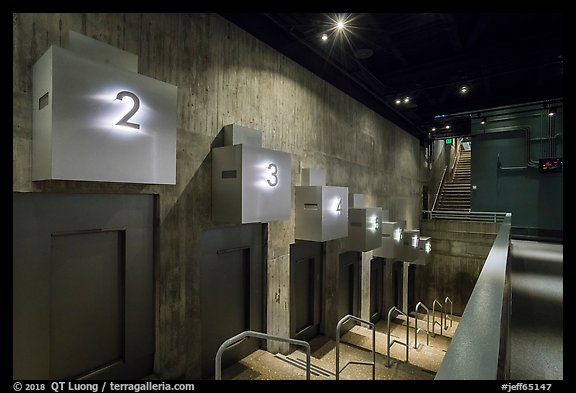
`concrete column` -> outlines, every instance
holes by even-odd
[[[338,320],[338,293],[339,271],[339,256],[343,249],[343,241],[339,239],[326,242],[325,266],[323,279],[324,281],[323,289],[324,315],[322,327],[322,332],[327,338],[335,339],[335,331]]]
[[[290,334],[289,329],[290,324],[289,315],[290,298],[289,289],[290,291],[289,282],[290,273],[289,264],[289,255],[283,255],[276,258],[268,259],[268,285],[267,318],[267,330],[268,334],[276,335],[288,338]],[[287,354],[289,350],[289,344],[276,341],[267,341],[266,347],[269,352]]]
[[[403,265],[403,290],[402,311],[407,314],[408,314],[408,285],[409,269],[410,263],[408,262],[404,262]]]
[[[370,321],[370,302],[371,296],[370,292],[371,272],[371,261],[373,257],[373,250],[371,250],[366,252],[362,252],[361,271],[361,289],[360,293],[361,297],[360,302],[360,318],[366,320]]]
[[[387,257],[385,265],[384,272],[383,297],[384,295],[383,304],[384,308],[382,314],[382,318],[386,319],[389,309],[394,305],[393,301],[394,297],[393,288],[393,264],[394,260]]]

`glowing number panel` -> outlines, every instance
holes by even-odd
[[[241,224],[246,223],[266,222],[289,219],[291,210],[291,155],[287,153],[254,146],[240,144],[238,145],[226,146],[212,149],[212,219],[217,222]]]
[[[388,258],[394,258],[402,254],[401,249],[404,247],[402,239],[403,231],[403,225],[399,222],[383,221],[381,224],[382,231],[381,246],[374,250],[374,256]]]
[[[46,180],[55,179],[158,184],[176,184],[176,172],[177,87],[172,85],[111,64],[106,64],[53,45],[33,66],[33,141],[32,174],[33,180]]]
[[[382,208],[378,207],[372,208],[352,208],[348,210],[349,218],[349,222],[347,244],[347,249],[354,251],[366,251],[373,250],[381,246],[382,228]]]
[[[295,221],[295,238],[300,240],[317,241],[326,241],[341,238],[345,238],[348,234],[348,187],[324,186],[297,186],[295,193],[296,214]]]

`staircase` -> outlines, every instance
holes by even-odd
[[[469,212],[471,207],[470,197],[471,193],[471,150],[461,150],[453,173],[451,177],[445,181],[440,193],[437,204],[434,210],[449,211],[462,211]]]
[[[380,320],[375,324],[376,380],[433,380],[440,366],[460,322],[460,317],[454,315],[452,323],[448,322],[441,336],[437,326],[435,334],[430,333],[428,345],[425,329],[427,323],[426,314],[415,314],[410,316],[409,333],[409,359],[406,363],[406,347],[396,344],[390,348],[390,362],[391,367],[387,367],[388,360],[387,343],[388,326],[386,321]],[[302,348],[296,347],[288,355],[274,354],[260,349],[221,371],[223,380],[305,380],[306,354]],[[347,362],[370,362],[372,358],[372,330],[357,324],[341,336],[340,343],[340,380],[372,380],[372,367],[368,365],[351,363],[346,366]],[[310,341],[311,351],[311,365],[310,372],[311,380],[335,380],[335,341],[320,334]],[[390,339],[406,342],[406,317],[399,316],[391,320]],[[414,334],[418,334],[418,346],[414,348]],[[416,316],[419,327],[418,333],[414,329]]]

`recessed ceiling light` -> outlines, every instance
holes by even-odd
[[[430,130],[432,131],[436,131],[436,128],[434,127]]]
[[[342,20],[338,20],[336,24],[337,29],[341,30],[344,29],[345,25],[344,21]]]
[[[398,104],[402,103],[401,102],[401,100],[400,99],[396,99],[395,103]]]
[[[481,123],[483,126],[486,122],[486,118],[484,118],[486,117],[482,118]]]
[[[552,109],[549,109],[548,114],[548,116],[554,116],[554,115],[556,111],[554,108],[550,108]]]
[[[325,41],[328,39],[328,36],[325,32],[324,34],[322,34],[321,38],[324,42]]]
[[[403,101],[404,103],[408,103],[410,99],[409,97],[405,97]]]
[[[447,124],[446,129],[450,129],[450,125],[448,125]]]
[[[462,86],[460,90],[463,94],[467,92],[468,90],[467,86]]]

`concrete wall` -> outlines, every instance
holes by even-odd
[[[422,186],[429,175],[424,168],[424,154],[417,139],[215,14],[13,14],[13,191],[31,192],[144,193],[159,194],[159,260],[156,273],[156,349],[155,370],[163,378],[198,378],[200,374],[200,347],[203,333],[199,329],[200,239],[203,231],[215,227],[210,218],[210,144],[224,125],[234,123],[263,131],[263,147],[293,153],[292,182],[298,186],[302,167],[318,167],[327,169],[327,185],[349,186],[350,192],[366,194],[367,206],[381,206],[390,210],[390,219],[406,219],[409,228],[419,227]],[[31,182],[32,97],[32,64],[52,45],[60,45],[68,30],[76,31],[138,55],[140,73],[178,86],[177,185],[171,186],[63,181]],[[285,334],[289,327],[289,244],[294,241],[294,211],[290,219],[268,224],[267,263],[268,306],[267,323],[269,332]],[[337,256],[341,243],[328,244],[325,277],[327,319],[332,318],[334,308]]]
[[[422,236],[432,236],[432,250],[430,260],[426,266],[416,266],[415,293],[416,301],[422,301],[430,308],[435,298],[442,303],[447,295],[453,302],[453,311],[455,315],[462,315],[463,312],[497,234],[500,224],[451,220],[432,220],[430,221],[422,221],[420,227]]]

